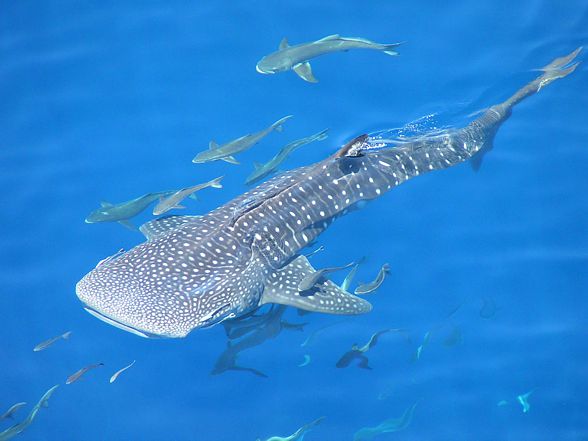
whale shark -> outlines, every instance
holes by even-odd
[[[144,337],[181,338],[192,331],[249,314],[264,304],[280,304],[314,312],[346,315],[365,314],[373,308],[369,302],[346,291],[328,280],[323,283],[320,290],[299,291],[300,282],[316,271],[301,251],[316,240],[336,219],[380,196],[410,179],[429,172],[448,168],[469,160],[490,145],[498,129],[509,117],[515,105],[546,87],[550,83],[573,72],[579,64],[574,61],[581,48],[566,56],[556,59],[541,70],[541,74],[504,101],[491,106],[468,124],[431,137],[418,138],[392,146],[364,134],[346,144],[330,156],[316,163],[291,170],[272,178],[202,216],[172,216],[155,219],[139,227],[147,240],[129,250],[102,261],[76,284],[76,294],[88,312],[110,324]]]

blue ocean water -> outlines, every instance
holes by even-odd
[[[442,123],[464,124],[469,115],[503,99],[538,74],[534,70],[588,42],[588,2],[556,2],[536,0],[479,2],[316,2],[235,1],[231,2],[3,2],[0,17],[0,187],[4,189],[0,222],[0,413],[16,402],[28,401],[29,407],[15,415],[17,422],[53,384],[62,384],[19,440],[253,440],[286,435],[322,415],[327,417],[305,440],[351,440],[358,429],[397,417],[418,401],[411,423],[401,432],[380,435],[377,440],[588,440],[588,354],[586,322],[588,315],[588,175],[588,86],[586,65],[522,103],[502,128],[478,173],[467,164],[420,176],[337,222],[319,239],[325,250],[312,258],[316,267],[339,265],[367,255],[357,280],[369,281],[385,261],[392,269],[381,290],[369,297],[375,308],[369,315],[346,318],[286,311],[287,322],[306,323],[303,331],[285,330],[276,338],[241,354],[238,363],[265,372],[267,379],[243,371],[209,375],[227,340],[221,326],[198,331],[181,340],[146,340],[107,325],[85,313],[74,292],[75,283],[104,257],[142,242],[142,236],[117,224],[84,224],[84,217],[102,201],[120,202],[151,191],[184,187],[224,174],[225,189],[202,192],[198,202],[188,201],[190,215],[206,212],[242,193],[253,161],[265,161],[287,142],[329,127],[329,139],[303,147],[286,164],[292,168],[323,159],[343,143],[360,133],[397,128],[431,114]],[[256,62],[287,36],[293,45],[336,33],[384,42],[405,41],[395,58],[367,50],[327,55],[312,62],[318,84],[307,84],[290,72],[266,77],[254,71]],[[218,163],[195,165],[190,160],[213,139],[222,143],[263,127],[291,113],[283,133],[273,134],[239,158],[241,166]],[[368,354],[373,370],[335,368],[336,361],[355,342],[362,344],[377,330],[405,328],[409,338],[391,332]],[[71,339],[34,354],[35,344],[68,330],[73,331]],[[66,377],[87,364],[105,363],[75,384],[64,385]],[[136,364],[112,384],[107,383],[111,374],[136,359]],[[313,331],[331,324],[307,347],[300,346]],[[531,391],[526,414],[516,397]],[[414,355],[428,332],[429,338],[416,361]],[[298,368],[306,353],[312,357],[309,365]],[[137,225],[152,218],[146,213],[134,220]],[[0,420],[0,432],[12,423]]]

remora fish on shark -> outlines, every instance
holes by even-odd
[[[207,182],[193,186],[181,189],[167,197],[160,199],[160,200],[153,210],[153,215],[160,215],[170,210],[175,209],[186,208],[180,205],[179,205],[183,200],[196,192],[208,187],[217,188],[222,188],[222,184],[220,182],[224,176],[221,176]]]
[[[279,46],[279,50],[263,57],[256,65],[257,72],[264,74],[272,74],[292,70],[301,78],[308,82],[315,83],[319,81],[314,76],[310,65],[309,60],[328,53],[347,51],[351,49],[365,49],[381,51],[389,55],[398,55],[395,49],[402,43],[384,44],[376,43],[363,38],[349,37],[345,37],[335,34],[323,38],[317,41],[290,46],[286,38],[282,39]]]
[[[86,223],[113,222],[118,222],[131,229],[136,229],[128,220],[137,215],[147,208],[151,203],[175,192],[173,191],[163,191],[159,192],[149,193],[128,201],[117,204],[113,204],[108,202],[101,202],[101,207],[90,213],[85,220]]]
[[[183,337],[195,329],[210,326],[223,320],[248,314],[263,304],[276,303],[316,312],[335,314],[362,314],[371,311],[370,303],[341,289],[328,280],[320,291],[306,297],[298,290],[299,282],[316,271],[300,252],[317,238],[334,221],[364,201],[374,199],[411,178],[430,171],[448,168],[468,160],[492,141],[497,130],[509,117],[514,106],[552,82],[573,72],[579,63],[572,63],[579,50],[566,57],[558,58],[539,76],[502,103],[494,105],[466,126],[433,138],[418,138],[396,147],[372,148],[369,138],[347,144],[343,149],[318,163],[288,171],[245,193],[203,216],[174,216],[151,221],[140,227],[147,241],[96,267],[77,283],[76,292],[88,312],[110,324],[145,337]]]
[[[235,164],[239,164],[233,155],[243,152],[251,148],[274,130],[280,132],[283,130],[282,124],[292,117],[292,114],[277,121],[267,128],[252,134],[248,134],[220,146],[213,141],[210,142],[209,149],[199,153],[193,158],[192,162],[197,163],[201,163],[219,160],[223,160]]]
[[[372,292],[378,289],[383,282],[386,276],[390,271],[390,266],[386,262],[381,268],[376,277],[372,282],[364,283],[360,283],[358,287],[354,290],[354,294],[359,295],[364,295]]]
[[[280,150],[271,160],[264,164],[254,163],[255,170],[250,174],[245,183],[248,185],[255,183],[275,172],[278,168],[287,158],[294,151],[302,146],[310,143],[314,141],[319,141],[327,138],[328,128],[320,132],[298,140],[289,143]]]

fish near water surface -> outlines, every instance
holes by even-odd
[[[238,164],[233,155],[246,151],[255,145],[272,132],[275,131],[281,132],[283,129],[282,125],[293,116],[289,115],[277,121],[265,129],[255,133],[246,135],[234,140],[220,146],[213,141],[209,144],[209,149],[198,153],[192,160],[193,163],[201,163],[219,160],[224,160],[228,159],[230,163]]]
[[[514,106],[552,82],[573,72],[579,63],[572,63],[579,50],[557,59],[539,76],[502,103],[492,106],[466,126],[437,136],[409,140],[401,145],[372,147],[370,137],[362,137],[320,162],[283,173],[202,216],[172,216],[148,222],[140,228],[147,241],[102,263],[77,282],[76,293],[88,312],[110,324],[144,337],[184,337],[191,331],[250,313],[263,304],[275,303],[315,312],[352,315],[369,312],[372,306],[366,300],[349,293],[329,281],[325,282],[320,292],[304,295],[298,290],[299,282],[316,271],[300,252],[330,226],[334,220],[412,178],[431,171],[445,169],[467,161],[491,143],[497,130],[510,116]]]
[[[309,60],[325,54],[336,52],[347,51],[351,49],[365,49],[381,51],[389,55],[398,55],[396,48],[402,43],[384,44],[376,43],[363,38],[351,37],[345,37],[335,34],[323,38],[313,42],[306,43],[290,46],[286,37],[282,40],[279,46],[279,50],[263,57],[256,65],[257,72],[264,74],[272,74],[292,70],[301,78],[308,82],[315,83],[319,81],[314,77]]]
[[[33,352],[38,352],[46,349],[51,346],[56,342],[61,339],[65,340],[69,339],[72,333],[71,331],[68,331],[60,335],[49,339],[40,343],[33,348]]]
[[[181,189],[170,195],[164,198],[161,198],[157,205],[153,208],[153,215],[160,215],[172,209],[186,208],[180,205],[179,205],[183,200],[196,192],[208,187],[217,188],[217,189],[222,188],[221,180],[224,177],[222,176],[209,181],[208,182]]]
[[[175,192],[173,191],[164,191],[162,192],[149,193],[128,201],[117,204],[113,204],[108,202],[101,202],[101,207],[90,213],[85,220],[85,223],[118,222],[134,230],[134,227],[127,221],[137,215],[147,208],[151,203]]]
[[[66,380],[65,384],[68,385],[73,383],[81,379],[84,374],[91,370],[95,369],[99,367],[104,366],[104,363],[99,362],[101,363],[97,363],[89,365],[80,369],[73,374],[69,376]]]
[[[278,168],[288,157],[292,153],[297,149],[312,142],[326,139],[327,135],[328,129],[325,130],[301,139],[289,143],[285,146],[270,160],[264,164],[254,163],[255,170],[248,176],[245,183],[249,185],[259,181],[275,172]]]

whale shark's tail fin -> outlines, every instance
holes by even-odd
[[[430,171],[444,169],[469,160],[491,149],[494,137],[498,129],[510,116],[514,106],[526,98],[533,95],[555,80],[566,77],[573,72],[579,64],[576,59],[582,48],[579,48],[565,56],[557,58],[549,64],[540,70],[542,74],[518,90],[509,98],[502,103],[491,106],[477,118],[466,126],[434,137],[407,143],[401,146],[396,146],[382,149],[371,154],[362,144],[359,149],[361,153],[367,153],[364,162],[368,161],[382,174],[372,178],[378,189],[390,189],[413,177]],[[363,193],[367,194],[368,189],[362,186]],[[350,156],[350,152],[345,152],[344,156]],[[475,165],[480,165],[480,158]]]
[[[580,62],[574,61],[583,48],[579,47],[568,55],[557,58],[546,66],[540,69],[543,73],[543,74],[519,90],[503,103],[500,105],[502,106],[511,108],[525,98],[538,92],[545,86],[558,79],[563,78],[575,71]]]
[[[463,131],[464,138],[471,138],[474,142],[469,143],[472,147],[470,153],[472,166],[476,171],[480,167],[483,155],[491,149],[494,136],[501,124],[509,118],[513,107],[529,96],[533,95],[552,82],[558,79],[563,78],[574,72],[577,67],[580,63],[574,61],[583,48],[579,47],[568,55],[557,58],[545,67],[538,69],[544,73],[520,89],[504,102],[500,104],[492,106],[477,119],[468,125]],[[484,133],[479,133],[481,129]]]

